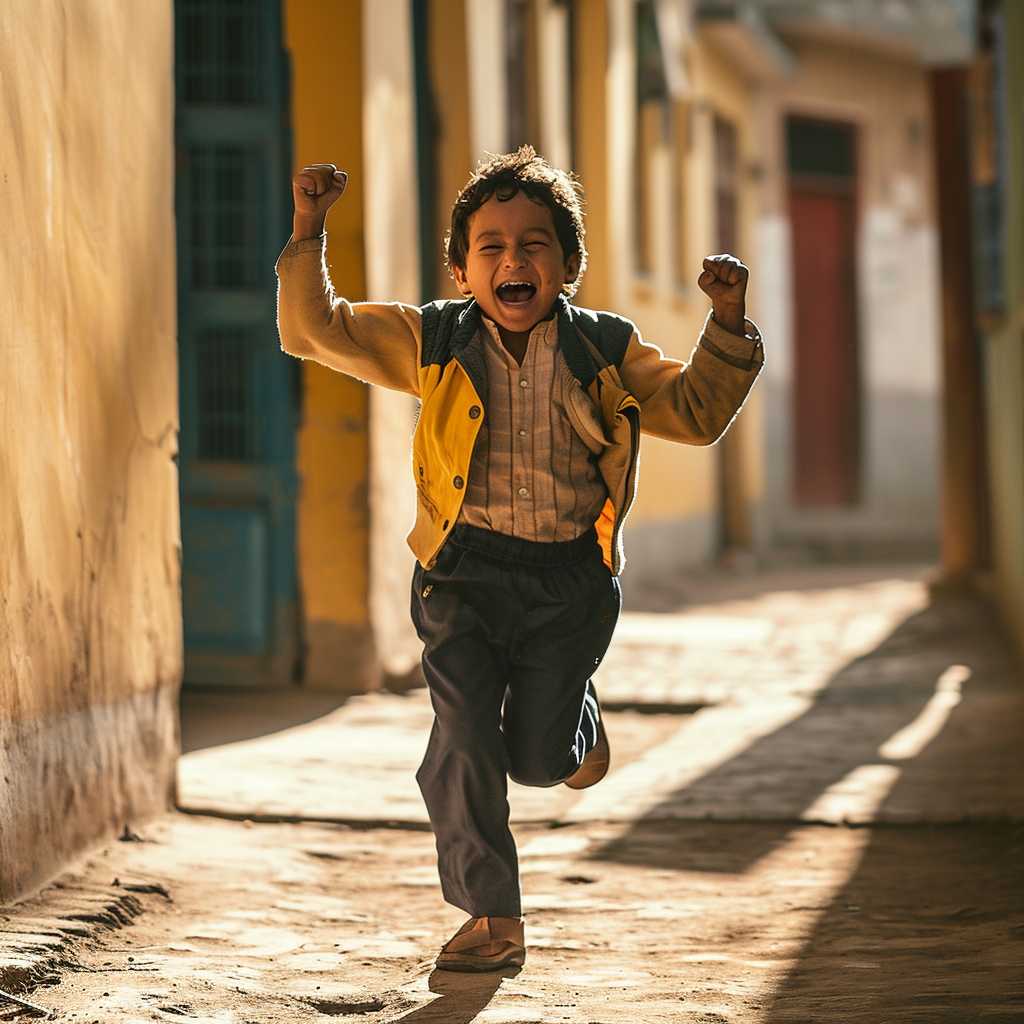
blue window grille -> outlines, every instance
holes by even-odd
[[[182,99],[189,104],[258,104],[264,101],[264,79],[261,62],[264,6],[251,0],[177,0],[178,57]]]
[[[186,682],[209,684],[285,684],[294,679],[299,655],[295,585],[294,506],[296,487],[293,392],[295,361],[280,352],[274,317],[274,259],[288,236],[290,196],[289,72],[281,38],[281,0],[175,0],[178,286],[181,436],[179,469],[183,558],[182,585]]]
[[[255,146],[210,146],[192,145],[188,151],[188,171],[190,178],[191,198],[190,237],[192,286],[197,289],[247,289],[257,285],[258,215],[260,208],[257,178],[260,154]]]
[[[254,353],[256,340],[251,330],[230,327],[203,330],[197,336],[197,378],[198,457],[205,461],[257,461],[260,457],[257,429]]]

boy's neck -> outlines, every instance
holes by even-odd
[[[537,324],[533,325],[529,330],[517,332],[507,329],[496,320],[493,320],[503,347],[513,356],[517,363],[521,366],[526,354],[530,337]],[[538,323],[551,319],[555,314],[556,306]]]
[[[532,329],[528,331],[515,332],[507,329],[495,321],[496,326],[502,345],[516,361],[518,365],[522,365],[526,354]]]

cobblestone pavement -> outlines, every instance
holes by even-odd
[[[439,897],[432,844],[412,778],[431,718],[424,692],[362,696],[270,736],[253,736],[261,695],[245,694],[247,740],[192,750],[181,761],[181,802],[193,813],[169,815],[92,852],[53,885],[18,907],[0,909],[0,987],[16,988],[75,1024],[181,1020],[257,1024],[349,1017],[372,1024],[555,1024],[792,1024],[823,1021],[894,1024],[1024,1021],[1024,771],[1024,687],[983,601],[948,600],[932,605],[917,570],[809,569],[782,574],[669,581],[633,600],[597,679],[613,744],[614,771],[592,791],[512,791],[530,952],[524,970],[477,978],[432,971],[432,955],[463,918]],[[264,705],[275,718],[283,708],[277,695]],[[186,712],[186,746],[196,741]]]

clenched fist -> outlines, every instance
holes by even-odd
[[[347,184],[347,173],[338,170],[333,164],[315,164],[304,168],[293,178],[293,193],[295,210],[293,224],[293,240],[320,236],[323,231],[325,219],[329,209],[343,193]]]
[[[698,286],[711,298],[715,321],[722,327],[735,334],[741,335],[745,334],[745,294],[749,273],[748,268],[737,258],[728,254],[709,256],[703,260],[703,271],[698,279]]]

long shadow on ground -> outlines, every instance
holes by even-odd
[[[963,665],[972,670],[959,707],[955,708],[945,728],[916,758],[897,762],[900,779],[878,807],[878,820],[956,820],[1000,816],[999,808],[986,803],[1011,771],[1013,752],[1020,749],[1016,726],[1005,717],[1020,710],[1004,645],[986,607],[973,601],[940,601],[909,619],[873,651],[844,667],[823,690],[807,712],[774,732],[753,742],[747,749],[659,803],[627,833],[595,854],[598,858],[672,869],[679,854],[657,839],[651,823],[683,819],[780,823],[778,828],[737,828],[727,855],[715,847],[689,851],[690,870],[744,872],[778,845],[823,794],[861,767],[886,763],[878,748],[918,717],[935,693],[937,680],[950,665]],[[978,730],[983,730],[992,742],[979,739]],[[1015,802],[1022,804],[1019,780]]]
[[[924,1022],[931,1024],[1006,1024],[1024,1019],[1024,833],[1019,824],[982,823],[963,825],[876,826],[858,870],[819,919],[795,966],[777,993],[763,1024],[799,1024],[827,1020],[864,1024]]]
[[[300,687],[226,687],[184,686],[180,698],[182,753],[266,735],[318,719],[341,706],[351,694],[343,692],[305,689]]]
[[[869,839],[851,876],[817,918],[791,970],[775,994],[762,1024],[803,1024],[807,1022],[981,1024],[1024,1020],[1024,683],[989,607],[980,600],[942,600],[906,622],[874,651],[839,672],[808,712],[673,796],[624,835],[598,852],[597,858],[670,870],[743,873],[803,826],[799,815],[833,784],[857,767],[881,762],[879,746],[916,717],[935,691],[936,678],[953,663],[966,666],[973,672],[944,729],[915,757],[899,762],[900,775],[877,809],[881,822],[864,826]],[[780,820],[689,823],[669,820],[693,804],[757,808],[760,793],[768,797]]]

